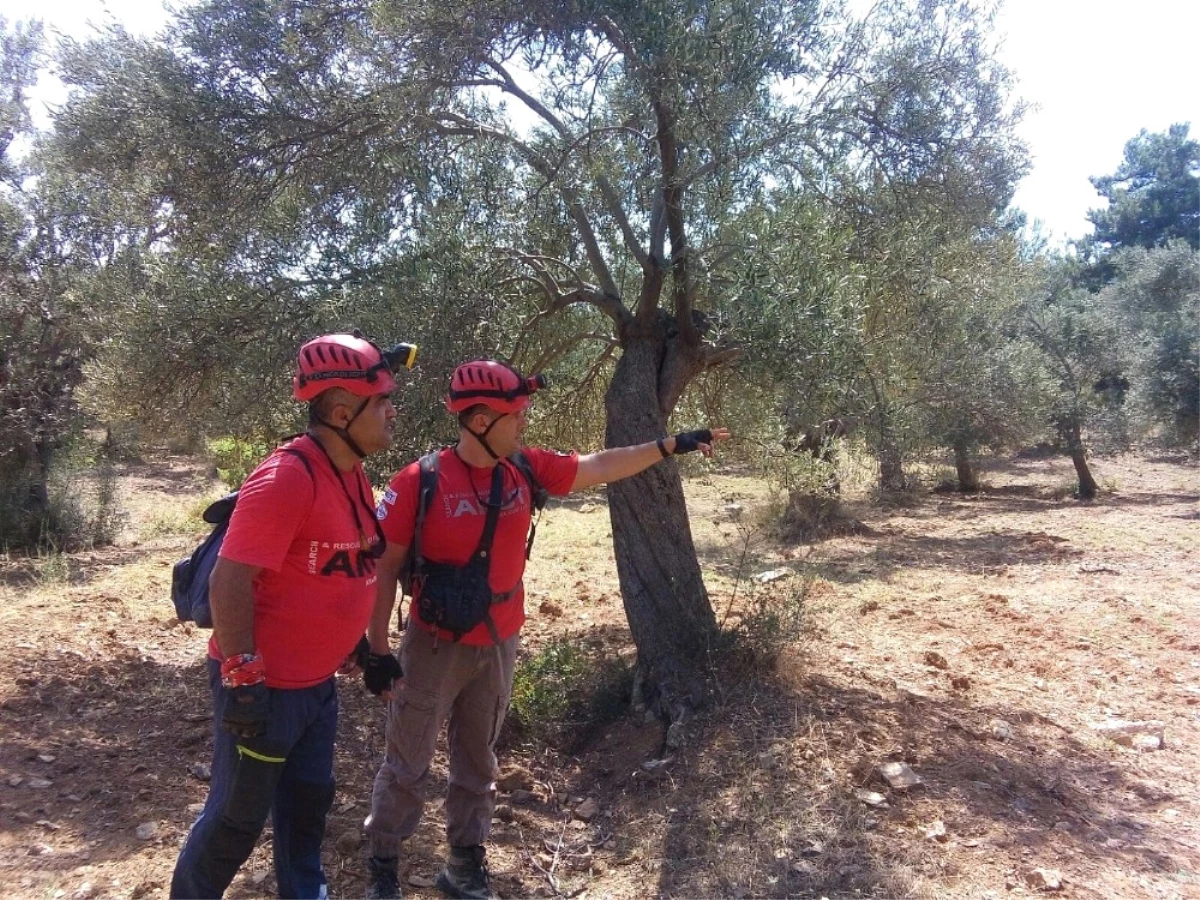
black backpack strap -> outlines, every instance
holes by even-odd
[[[299,459],[310,476],[314,481],[315,488],[315,474],[309,461],[305,455],[299,451],[293,448],[281,448],[281,452],[291,455]]]
[[[431,504],[437,488],[439,460],[439,451],[433,450],[421,457],[419,461],[419,477],[417,510],[411,551],[414,575],[419,575],[425,559],[421,553],[421,537],[426,514]]]
[[[472,562],[477,562],[490,572],[491,550],[503,500],[503,466],[497,465],[493,469],[490,492],[483,533],[472,557]],[[499,645],[500,641],[497,630],[489,610],[485,615],[483,621],[489,632],[494,644]],[[460,634],[455,639],[461,639]]]
[[[538,523],[549,496],[547,489],[539,482],[533,471],[532,465],[528,457],[519,449],[508,458],[529,483],[532,511],[536,512],[536,519],[531,514],[531,522],[525,550],[525,560],[530,559]]]
[[[534,509],[539,512],[546,506],[549,496],[547,489],[540,483],[535,474],[530,461],[523,451],[517,450],[508,459],[526,479],[529,485],[531,493],[531,501]]]

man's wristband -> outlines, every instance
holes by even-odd
[[[662,457],[666,458],[673,454],[668,452],[665,446],[664,439],[661,437],[656,440],[656,445]]]
[[[265,665],[261,657],[256,654],[236,654],[225,659],[221,664],[221,679],[223,688],[230,689],[258,684],[265,681]]]

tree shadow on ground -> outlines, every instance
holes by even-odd
[[[946,859],[910,839],[892,840],[889,835],[944,819],[956,840],[975,840],[993,852],[1061,854],[1065,843],[1085,855],[1101,847],[1130,871],[1166,873],[1175,864],[1152,829],[1112,806],[1109,797],[1136,796],[1152,806],[1165,798],[1096,750],[1042,717],[1019,708],[975,707],[967,699],[919,697],[886,686],[842,685],[815,673],[788,685],[776,678],[727,684],[717,706],[691,723],[688,742],[672,761],[649,772],[644,766],[654,743],[637,737],[644,727],[627,721],[618,736],[581,754],[572,794],[600,797],[613,816],[581,832],[567,831],[569,850],[577,855],[616,837],[613,861],[658,872],[654,896],[772,897],[901,896],[923,893],[918,883],[947,878]],[[906,761],[924,781],[907,792],[891,791],[875,772],[884,761]],[[621,858],[649,834],[659,837],[659,860]],[[1000,741],[989,732],[989,720],[1013,722],[1013,737]],[[869,790],[882,795],[882,806],[868,806],[857,792]],[[611,748],[622,741],[630,749],[623,755]]]
[[[193,764],[207,764],[211,745],[211,723],[206,676],[200,664],[183,667],[148,660],[132,648],[103,661],[85,659],[76,651],[18,649],[24,657],[14,692],[9,693],[0,709],[0,771],[10,786],[0,836],[35,856],[39,877],[51,880],[63,877],[86,861],[90,866],[124,858],[153,844],[173,858],[173,847],[192,821],[186,806],[203,799],[206,786],[190,771]],[[154,823],[155,835],[139,838],[138,825]]]
[[[117,474],[124,478],[135,478],[145,482],[147,487],[154,492],[186,498],[193,502],[199,494],[221,486],[214,474],[209,474],[210,470],[198,467],[192,457],[167,458],[151,461],[124,462],[117,465]]]
[[[157,542],[154,546],[126,547],[103,547],[90,551],[69,554],[43,555],[10,555],[0,563],[0,586],[19,588],[28,587],[48,579],[55,579],[70,585],[86,584],[115,568],[140,563],[150,559],[162,552],[162,547]],[[170,542],[191,550],[197,542],[193,537],[179,537]]]

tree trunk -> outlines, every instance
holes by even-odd
[[[1079,422],[1077,418],[1072,418],[1060,424],[1060,432],[1066,444],[1078,477],[1078,495],[1080,499],[1091,500],[1098,495],[1098,487],[1090,471],[1086,458]]]
[[[973,493],[979,490],[977,475],[972,463],[968,445],[965,441],[955,440],[953,446],[955,457],[955,463],[960,492]]]
[[[669,458],[630,478],[607,485],[617,571],[625,609],[638,656],[638,681],[643,687],[643,699],[665,722],[679,721],[685,712],[703,705],[707,695],[707,662],[718,628],[701,574],[691,534],[679,469],[674,460]],[[606,396],[606,447],[628,446],[650,441],[664,434],[667,416],[683,386],[677,381],[686,374],[666,336],[627,339]],[[672,372],[673,383],[661,383]]]
[[[884,418],[879,429],[878,457],[880,470],[880,486],[882,490],[895,492],[907,490],[908,482],[903,466],[903,455],[894,428],[889,420]]]

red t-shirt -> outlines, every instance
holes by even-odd
[[[437,489],[424,519],[421,549],[426,560],[465,566],[483,534],[493,469],[469,466],[450,447],[439,452]],[[533,508],[528,481],[512,463],[504,460],[502,505],[493,541],[488,581],[494,593],[505,594],[520,585],[525,565],[525,545]],[[411,546],[415,524],[419,483],[419,462],[414,462],[394,476],[376,510],[389,544]],[[534,448],[522,448],[539,483],[554,497],[568,494],[577,474],[578,454],[562,454]],[[492,605],[490,613],[498,636],[503,641],[517,633],[525,621],[524,594],[522,587],[510,598]],[[494,642],[485,622],[461,637],[462,644],[487,645]],[[410,609],[410,620],[432,632],[433,628],[420,620],[415,602]],[[442,631],[440,637],[451,641],[453,634]]]
[[[266,668],[266,682],[270,687],[296,689],[318,684],[333,675],[363,635],[374,604],[376,588],[375,558],[361,548],[360,533],[350,508],[353,501],[368,542],[378,539],[373,519],[371,486],[359,464],[348,472],[338,472],[312,438],[301,437],[285,445],[304,454],[312,473],[292,453],[274,452],[249,476],[242,487],[219,557],[262,568],[254,581],[254,642]],[[209,656],[222,660],[215,633],[209,644]]]

